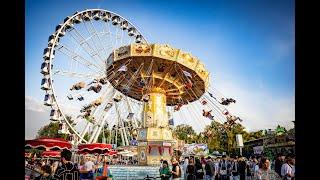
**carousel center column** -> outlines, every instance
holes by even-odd
[[[148,94],[149,97],[148,102],[144,103],[143,122],[142,128],[138,130],[138,149],[139,165],[159,165],[161,158],[168,160],[170,160],[172,153],[172,149],[171,145],[173,141],[172,133],[168,125],[168,114],[166,110],[166,96],[164,91],[160,88],[152,88]]]

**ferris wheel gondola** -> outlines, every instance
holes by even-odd
[[[44,49],[43,56],[44,61],[41,65],[41,72],[44,76],[41,83],[41,89],[47,92],[44,99],[44,104],[52,107],[50,114],[50,120],[59,122],[63,128],[59,131],[62,133],[70,133],[76,135],[77,143],[81,143],[96,142],[101,131],[99,127],[103,127],[111,113],[115,114],[114,108],[104,102],[109,101],[113,98],[110,94],[111,87],[108,85],[108,81],[105,77],[106,69],[104,65],[108,64],[107,57],[114,49],[123,45],[134,42],[139,43],[147,43],[145,39],[133,24],[121,16],[112,12],[101,9],[88,9],[83,11],[77,12],[72,15],[65,18],[62,23],[58,24],[55,28],[55,32],[48,37],[48,47]],[[77,121],[82,121],[82,127],[76,127],[66,120],[66,115],[70,115]],[[91,106],[90,113],[88,109],[83,116],[79,116],[82,107],[89,104]],[[78,111],[68,111],[71,109],[78,109]],[[85,140],[84,135],[90,136]],[[91,81],[97,81],[90,85]],[[122,101],[121,106],[126,103]],[[109,108],[101,108],[101,106],[107,107]],[[64,131],[68,129],[71,131]]]

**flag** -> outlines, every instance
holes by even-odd
[[[184,75],[188,77],[192,78],[192,75],[188,72],[183,70]]]
[[[118,70],[119,71],[127,71],[127,66],[126,65],[122,65]]]
[[[135,113],[129,113],[127,117],[127,119],[131,120],[133,118],[134,114]]]
[[[173,119],[169,119],[169,125],[170,125],[174,126],[174,122]]]

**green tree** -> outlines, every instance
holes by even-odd
[[[196,134],[193,128],[192,127],[192,126],[184,124],[179,124],[181,125],[176,126],[173,131],[173,135],[178,138],[178,139],[183,140],[187,143],[190,143],[194,141],[194,137],[196,137]]]
[[[207,143],[208,147],[210,151],[223,151],[225,148],[225,144],[224,144],[227,137],[226,138],[226,134],[223,130],[223,125],[220,123],[216,121],[212,121],[211,124],[206,126],[203,133],[205,135],[204,139],[205,138],[204,142]]]
[[[60,134],[58,133],[59,129],[59,123],[57,122],[50,122],[49,124],[44,126],[39,129],[37,134],[37,138],[45,137],[54,138],[62,138],[66,140],[68,139],[68,135],[66,134]],[[66,118],[69,123],[73,125],[74,125],[74,120],[73,122],[72,117],[67,115]],[[71,131],[70,127],[69,130],[70,131]]]
[[[250,132],[249,135],[250,136],[246,139],[245,140],[247,141],[252,140],[259,139],[265,136],[265,134],[263,130],[259,130],[259,131]]]
[[[245,141],[249,139],[250,139],[250,134],[244,130],[245,128],[240,124],[236,124],[229,129],[225,129],[222,124],[216,121],[212,121],[210,125],[206,126],[203,133],[205,135],[205,139],[204,142],[206,142],[210,151],[218,151],[220,152],[225,151],[228,153],[238,153],[239,150],[236,146],[236,134],[242,134],[244,142]]]
[[[245,128],[240,124],[234,124],[236,125],[232,126],[230,130],[227,130],[228,141],[227,142],[227,152],[229,153],[238,154],[238,149],[236,145],[236,136],[237,134],[241,134],[243,137],[244,140],[244,137],[248,137],[248,133],[244,130]]]
[[[287,132],[288,131],[284,128],[286,127],[281,127],[279,124],[275,130],[276,134],[277,135],[281,135]]]

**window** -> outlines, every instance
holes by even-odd
[[[150,156],[158,156],[159,154],[159,148],[156,146],[152,146],[150,152]]]

